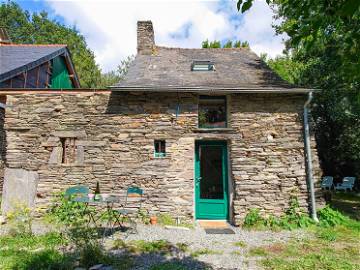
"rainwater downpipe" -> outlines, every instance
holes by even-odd
[[[313,96],[312,97],[312,92],[309,92],[307,101],[305,102],[304,107],[303,115],[304,129],[304,138],[305,150],[307,173],[307,180],[309,187],[311,206],[311,215],[312,219],[316,222],[319,222],[317,216],[316,210],[315,195],[313,178],[312,171],[313,171],[312,164],[311,148],[310,143],[310,139],[309,116],[309,106],[312,100]]]

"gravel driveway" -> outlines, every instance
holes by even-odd
[[[259,269],[256,264],[257,257],[252,257],[247,254],[250,248],[269,244],[273,242],[285,242],[292,238],[301,238],[305,237],[304,232],[300,231],[283,231],[279,232],[263,231],[250,231],[235,227],[232,227],[236,234],[206,234],[203,228],[198,227],[190,230],[169,229],[159,226],[152,226],[138,225],[138,233],[129,235],[125,241],[138,240],[150,241],[159,240],[166,240],[176,246],[177,243],[186,243],[190,249],[179,258],[179,255],[160,256],[156,254],[147,254],[136,257],[135,261],[137,266],[133,269],[148,269],[153,265],[159,263],[173,260],[181,262],[190,269]],[[208,254],[200,255],[194,258],[190,253],[205,249],[212,251],[215,254]],[[241,242],[240,246],[234,243]]]

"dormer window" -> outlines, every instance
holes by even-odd
[[[191,71],[215,71],[215,69],[214,62],[209,61],[205,61],[201,60],[202,61],[195,60],[197,61],[193,61],[193,63],[191,65]]]

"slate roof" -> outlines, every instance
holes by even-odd
[[[47,45],[23,44],[0,44],[0,82],[4,81],[17,75],[27,70],[29,70],[46,62],[60,55],[64,55],[65,57],[69,57],[69,52],[66,45],[57,45],[53,44]],[[78,83],[78,79],[75,73],[76,80]],[[69,61],[71,64],[71,59]]]
[[[127,74],[124,79],[110,88],[121,90],[141,88],[144,89],[188,89],[272,89],[283,90],[297,88],[284,81],[269,68],[257,55],[247,48],[199,49],[169,48],[156,46],[153,55],[146,55],[138,54],[133,62],[130,66]],[[214,62],[216,71],[191,71],[191,65],[194,60],[208,60]],[[300,89],[301,92],[308,92],[303,89]]]

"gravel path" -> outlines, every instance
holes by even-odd
[[[154,226],[138,224],[137,228],[139,232],[127,236],[124,240],[127,242],[134,240],[142,240],[146,241],[165,240],[169,242],[173,245],[174,249],[169,255],[164,255],[152,253],[134,255],[135,265],[131,270],[146,270],[160,263],[178,262],[190,269],[210,269],[223,270],[238,269],[261,269],[256,263],[260,257],[249,256],[248,251],[254,247],[270,245],[272,243],[277,243],[286,242],[293,238],[298,239],[307,238],[306,233],[300,230],[275,232],[269,231],[252,231],[246,230],[236,227],[231,227],[236,234],[206,234],[205,230],[198,226],[194,229],[187,230],[175,229],[167,229],[161,226]],[[35,234],[42,234],[56,229],[46,223],[34,221],[33,230]],[[194,257],[190,254],[205,249],[210,251],[214,254],[205,254]],[[124,237],[121,233],[121,236],[115,236],[106,240],[105,246],[108,248],[112,247],[113,240],[119,237]],[[180,252],[177,247],[178,243],[183,243],[187,245],[189,249],[185,252]],[[0,235],[6,233],[9,228],[5,224],[0,227]],[[125,250],[115,250],[114,253],[122,254]],[[243,243],[243,246],[238,246],[234,244],[239,242]]]
[[[258,269],[255,261],[259,258],[247,256],[248,250],[253,247],[264,245],[268,245],[275,242],[286,242],[292,238],[302,238],[306,236],[303,231],[283,231],[279,232],[263,231],[250,231],[235,227],[232,227],[236,234],[220,235],[213,234],[211,235],[205,233],[204,229],[198,227],[188,231],[176,229],[168,229],[158,226],[152,226],[138,225],[138,233],[129,235],[125,241],[138,240],[152,241],[157,240],[166,240],[176,246],[177,243],[186,243],[189,247],[189,251],[181,256],[172,254],[166,257],[162,256],[149,254],[136,257],[136,264],[139,265],[133,269],[148,269],[154,264],[171,260],[179,261],[192,269]],[[207,254],[201,255],[195,258],[189,256],[191,252],[194,252],[206,249],[210,250],[217,254]],[[244,247],[235,246],[235,242],[244,242]]]

